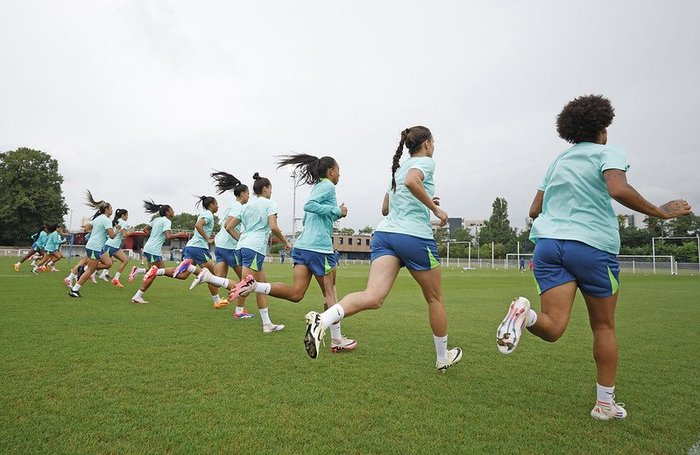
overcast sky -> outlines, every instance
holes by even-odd
[[[194,195],[214,194],[210,172],[225,169],[250,185],[255,170],[271,179],[283,230],[290,230],[292,219],[292,180],[286,172],[276,170],[275,157],[290,151],[334,156],[342,166],[337,198],[350,208],[340,227],[376,226],[381,218],[380,204],[390,178],[391,160],[403,128],[420,124],[431,128],[436,142],[436,187],[448,215],[471,219],[488,218],[493,200],[500,195],[508,201],[511,224],[523,228],[532,197],[550,161],[569,145],[557,137],[554,118],[569,100],[584,94],[603,94],[612,100],[617,115],[609,131],[609,142],[626,147],[631,165],[627,179],[647,198],[658,204],[680,197],[700,206],[699,162],[697,138],[700,97],[700,1],[639,1],[376,1],[52,1],[0,0],[0,152],[25,146],[47,152],[59,161],[66,201],[73,212],[73,228],[91,211],[82,203],[84,189],[130,211],[132,224],[147,220],[140,201],[145,198],[172,205],[176,211],[196,212]],[[297,217],[301,214],[308,187],[297,190]],[[218,198],[222,207],[234,199],[230,192]]]

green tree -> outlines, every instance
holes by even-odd
[[[454,240],[458,241],[471,242],[473,241],[474,237],[469,229],[460,228],[456,229],[453,235]]]
[[[31,243],[30,236],[39,231],[45,223],[62,223],[64,215],[68,212],[61,186],[63,179],[58,169],[58,162],[47,153],[27,148],[21,148],[0,154],[0,244],[14,245]]]
[[[650,216],[644,218],[643,222],[645,223],[646,229],[649,233],[651,237],[659,237],[667,235],[667,230],[666,221],[662,219],[655,217],[648,217]]]
[[[354,235],[354,229],[350,228],[343,228],[339,230],[339,233],[342,235]]]
[[[505,249],[510,252],[515,251],[517,239],[515,229],[510,226],[507,209],[508,205],[505,199],[497,197],[492,205],[492,214],[490,218],[484,222],[484,225],[479,233],[479,241],[481,245],[491,244],[491,242],[503,245]],[[496,249],[497,255],[500,249]]]
[[[361,234],[372,234],[374,230],[373,227],[372,227],[368,225],[358,231],[360,235]]]
[[[180,230],[193,230],[195,224],[197,220],[197,215],[184,212],[174,216],[172,220],[172,224],[171,228],[175,231]]]
[[[670,235],[679,237],[690,236],[696,236],[700,234],[700,217],[697,216],[691,213],[691,214],[673,219],[668,222],[668,227]]]

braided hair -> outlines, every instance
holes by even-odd
[[[402,155],[404,146],[406,147],[411,155],[417,152],[425,141],[431,139],[432,135],[429,129],[423,126],[415,126],[406,129],[401,132],[401,138],[397,149],[393,157],[392,168],[392,174],[391,187],[394,192],[396,188],[395,174],[400,166],[399,162]]]

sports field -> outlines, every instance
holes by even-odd
[[[403,271],[383,308],[344,320],[344,332],[360,344],[352,353],[331,354],[326,345],[317,361],[308,358],[303,347],[304,313],[322,306],[316,283],[299,305],[270,298],[270,312],[273,322],[287,325],[285,331],[263,335],[259,318],[235,321],[231,309],[214,311],[205,286],[188,292],[188,282],[158,278],[147,295],[148,305],[130,304],[136,283],[119,290],[104,282],[84,285],[82,299],[70,299],[62,282],[67,263],[59,263],[60,273],[31,274],[26,263],[21,273],[12,272],[12,259],[0,258],[0,453],[373,453],[690,453],[700,440],[700,276],[623,276],[617,318],[620,358],[617,399],[627,404],[629,416],[625,421],[598,422],[588,416],[596,396],[590,334],[584,303],[578,297],[568,332],[554,345],[527,335],[514,355],[502,356],[495,347],[495,330],[512,298],[520,294],[537,301],[532,275],[513,271],[442,271],[451,347],[457,345],[466,351],[463,360],[443,375],[435,373],[433,345],[424,302],[416,283]],[[339,296],[365,287],[367,266],[345,266],[339,269]],[[291,276],[291,266],[265,265],[270,280],[287,281]],[[252,300],[247,310],[257,313]]]

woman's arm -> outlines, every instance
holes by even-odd
[[[201,235],[203,239],[209,243],[211,243],[214,241],[211,239],[209,239],[205,231],[204,230],[204,226],[206,222],[206,218],[199,218],[196,223],[195,226],[196,231]]]
[[[529,217],[534,220],[541,214],[543,201],[544,191],[538,190],[533,201],[529,210]]]
[[[387,216],[389,213],[389,194],[385,193],[382,204],[382,208],[381,211],[383,216]]]
[[[237,217],[230,216],[226,218],[224,225],[225,230],[237,241],[240,239],[240,232],[235,229],[240,223],[240,221]]]
[[[287,249],[288,251],[291,247],[281,230],[279,228],[277,221],[277,216],[274,214],[268,216],[268,222],[271,230],[280,241],[284,242],[286,251]]]
[[[448,214],[434,203],[432,199],[428,194],[423,184],[423,171],[414,168],[409,170],[404,183],[409,190],[416,198],[433,212],[441,221],[440,226],[443,226],[447,224]]]
[[[691,212],[691,206],[684,200],[680,199],[670,201],[658,207],[647,200],[630,185],[627,181],[625,172],[617,169],[610,169],[603,172],[606,182],[609,195],[624,206],[636,211],[647,215],[664,219],[668,219],[690,214]]]

